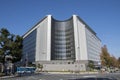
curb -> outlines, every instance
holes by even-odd
[[[4,77],[0,77],[0,79],[11,78],[16,76],[2,76]]]

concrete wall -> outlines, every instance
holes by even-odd
[[[37,37],[36,41],[37,39],[36,44],[36,61],[41,61],[48,60],[49,62],[50,58],[50,48],[51,50],[50,45],[51,40],[50,36],[51,38],[51,34],[50,30],[51,32],[50,28],[51,30],[50,26],[51,27],[50,23],[51,25],[50,20],[51,22],[50,17],[49,15],[48,17],[44,19],[41,23],[36,26],[38,26],[37,31]]]
[[[86,71],[85,64],[44,64],[43,66],[43,70],[48,71]]]
[[[86,28],[85,30],[86,32],[87,43],[87,47],[88,59],[91,60],[96,61],[100,61],[101,45],[101,41],[100,41],[98,37],[97,39],[97,36],[90,31],[90,30]]]
[[[75,48],[76,52],[75,50],[76,54],[76,60],[88,60],[87,49],[86,39],[85,26],[77,17],[76,15],[73,15],[74,26],[74,30],[75,44]]]

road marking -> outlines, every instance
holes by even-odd
[[[92,75],[90,76],[82,76],[85,78],[91,77],[89,78],[94,77],[92,78],[96,77],[95,78],[97,77]]]

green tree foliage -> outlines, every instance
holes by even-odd
[[[118,61],[118,66],[120,69],[120,56],[117,61]]]
[[[94,69],[95,67],[94,63],[91,59],[88,63],[88,67],[90,68],[90,71]]]
[[[4,62],[5,57],[9,51],[9,45],[10,43],[9,42],[10,34],[8,30],[3,28],[0,30],[0,60],[3,64]]]
[[[38,66],[37,67],[41,69],[42,72],[43,66],[42,64],[38,64]]]
[[[7,29],[3,28],[1,29],[0,30],[0,62],[4,64],[5,60],[5,57],[8,55],[12,56],[12,61],[13,63],[19,61],[21,59],[22,53],[22,37],[21,37],[18,35],[14,35],[10,33]]]

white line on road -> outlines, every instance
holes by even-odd
[[[91,78],[91,77],[95,78],[97,77],[92,75],[90,76],[82,76],[85,78],[89,78],[87,77]]]

